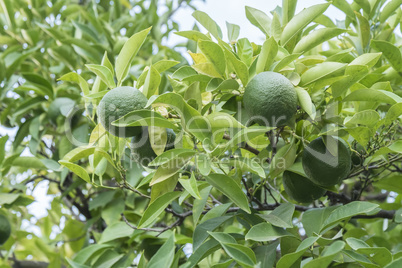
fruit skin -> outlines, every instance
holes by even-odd
[[[141,132],[142,127],[138,126],[134,127],[117,127],[112,125],[111,123],[132,111],[143,109],[146,105],[148,100],[139,90],[132,87],[124,86],[113,89],[106,93],[100,102],[98,108],[98,117],[100,122],[106,130],[110,133],[115,136],[124,137],[131,137],[136,135]]]
[[[319,198],[325,194],[326,190],[320,187],[312,182],[307,178],[298,174],[286,170],[283,174],[283,185],[287,194],[296,201],[300,203],[310,203],[315,200]]]
[[[333,156],[327,149],[321,136],[311,142],[303,151],[302,160],[302,166],[308,178],[315,184],[326,187],[335,185],[341,182],[349,174],[351,166],[351,156],[350,151],[346,143],[339,138],[334,137],[337,142],[338,154],[337,156]]]
[[[278,73],[267,71],[258,74],[249,82],[245,89],[243,100],[244,106],[247,111],[253,120],[255,122],[259,124],[274,127],[285,126],[297,111],[297,94],[292,83],[284,76]]]
[[[2,245],[7,241],[11,234],[11,226],[8,220],[4,215],[0,215],[0,245]]]
[[[143,132],[133,137],[131,143],[131,148],[134,159],[142,165],[147,167],[149,163],[153,161],[157,156],[153,150],[150,141],[148,132],[148,128],[146,127]],[[176,135],[172,129],[166,129],[167,133],[167,140],[165,148],[165,151],[169,150],[174,148],[174,143]]]

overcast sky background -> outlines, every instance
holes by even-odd
[[[206,12],[210,17],[218,23],[222,30],[224,39],[227,41],[226,21],[240,26],[240,38],[245,37],[258,44],[262,44],[265,37],[260,30],[251,24],[247,19],[245,13],[245,6],[250,6],[261,10],[268,14],[272,10],[278,5],[281,5],[282,1],[274,0],[207,0],[206,2],[196,1],[194,3],[198,10]],[[49,208],[52,197],[47,196],[48,183],[43,180],[35,189],[32,194],[36,201],[29,206],[29,211],[38,218],[46,216]],[[180,30],[190,30],[194,27],[195,20],[192,16],[192,8],[186,7],[179,10],[174,14],[173,18],[180,26]],[[343,20],[345,16],[342,12],[331,5],[325,13],[328,16],[335,22],[337,20]],[[296,14],[305,8],[313,5],[328,2],[324,0],[300,0],[296,9]],[[186,39],[171,33],[167,45],[173,45],[186,41]],[[8,134],[13,139],[17,129],[6,129],[0,125],[0,135]],[[207,31],[202,27],[200,27],[201,31],[205,33]]]

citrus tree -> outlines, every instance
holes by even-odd
[[[19,113],[26,120],[13,120],[16,110],[3,110],[1,115],[19,128],[11,148],[2,154],[2,215],[4,244],[1,249],[5,264],[29,258],[55,266],[88,267],[301,267],[351,266],[356,267],[399,267],[402,263],[401,237],[402,149],[401,133],[402,97],[402,64],[400,24],[402,13],[400,0],[336,1],[311,6],[296,14],[296,0],[283,0],[282,5],[269,13],[250,7],[244,8],[247,19],[267,37],[260,45],[239,37],[240,26],[226,23],[228,36],[223,38],[221,28],[205,12],[195,11],[192,16],[206,31],[195,30],[174,32],[182,36],[192,61],[191,66],[175,51],[160,45],[159,24],[154,21],[130,31],[115,51],[97,41],[87,48],[99,50],[99,58],[88,57],[86,49],[68,39],[56,38],[62,29],[38,24],[50,40],[44,44],[71,49],[79,60],[71,68],[66,65],[51,82],[41,74],[46,72],[34,57],[23,58],[11,74],[23,78],[13,92],[27,91]],[[42,233],[29,233],[21,226],[20,219],[31,217],[25,205],[31,203],[25,184],[49,180],[49,195],[55,195],[48,216],[37,220]],[[115,7],[88,4],[93,15],[102,10],[104,24],[119,25]],[[85,8],[62,24],[67,29],[98,21],[90,20]],[[52,98],[43,88],[76,90],[77,98]],[[323,14],[331,5],[344,12],[344,20],[335,22]],[[7,26],[12,25],[10,12],[16,2],[2,0]],[[34,115],[28,104],[40,95],[43,99]],[[3,48],[3,59],[19,49]],[[32,156],[20,156],[24,147],[29,149]],[[174,8],[167,1],[168,10],[166,22]],[[5,93],[12,103],[23,101]],[[159,46],[157,51],[152,50],[151,42]],[[6,38],[12,33],[4,26]],[[18,132],[26,133],[17,141]],[[5,75],[4,79],[8,84],[11,76]],[[74,32],[87,33],[78,27]],[[29,177],[20,182],[22,174]],[[26,77],[25,64],[30,72]],[[1,139],[6,144],[8,136]]]

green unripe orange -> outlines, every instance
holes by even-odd
[[[11,234],[11,226],[8,219],[4,215],[0,215],[0,245],[2,245],[7,241]]]
[[[285,190],[289,197],[296,201],[300,203],[310,203],[315,200],[321,197],[325,194],[326,190],[320,187],[312,182],[307,178],[298,174],[286,170],[283,174],[283,185]]]
[[[284,76],[278,73],[268,71],[257,74],[248,84],[245,89],[243,100],[244,106],[250,116],[252,121],[262,125],[277,127],[286,125],[295,114],[297,110],[297,94],[292,83]]]
[[[302,157],[302,162],[303,168],[308,178],[315,184],[326,187],[332,186],[342,182],[342,180],[346,178],[350,171],[351,165],[351,156],[349,148],[346,143],[342,139],[338,138],[333,139],[336,143],[336,155],[333,155],[327,148],[321,136],[311,142],[304,150]]]
[[[147,98],[139,90],[132,87],[124,86],[113,89],[106,93],[100,102],[98,108],[98,117],[100,122],[106,130],[110,133],[115,136],[122,137],[131,137],[141,133],[142,127],[138,126],[132,127],[117,127],[111,124],[112,122],[122,117],[130,112],[137,110],[144,109],[147,103]]]

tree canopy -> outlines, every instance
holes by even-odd
[[[301,267],[398,267],[402,265],[402,125],[402,75],[401,0],[334,1],[310,6],[296,14],[297,0],[283,0],[281,5],[272,11],[245,6],[245,15],[256,31],[260,31],[267,37],[260,43],[251,42],[239,25],[226,22],[227,36],[223,36],[221,27],[206,13],[195,9],[191,0],[166,1],[148,0],[79,1],[75,0],[0,0],[0,114],[1,130],[15,130],[15,135],[1,135],[0,140],[0,230],[0,240],[7,239],[0,247],[0,267]],[[107,105],[108,113],[99,104],[105,95],[121,87],[139,90],[146,101],[121,114],[120,107],[130,107],[131,92]],[[41,184],[46,184],[50,205],[45,216],[36,218],[29,205],[35,202],[31,192]],[[286,113],[286,119],[276,126],[270,119],[249,114],[264,104],[265,84],[282,94],[272,94],[264,114]],[[250,82],[264,73],[287,84],[286,88],[297,96],[296,112],[283,109],[287,104],[282,85],[272,79],[265,83]],[[195,23],[193,30],[181,31],[173,16],[181,7],[192,13]],[[344,13],[343,20],[334,21],[323,13],[332,5]],[[243,102],[244,91],[262,87],[257,95],[251,101]],[[182,37],[182,43],[170,48],[166,42],[172,34]],[[337,172],[341,174],[330,184],[320,183]],[[142,129],[131,138],[125,128]],[[98,118],[107,115],[107,124]],[[138,146],[132,145],[139,140],[146,141]]]

